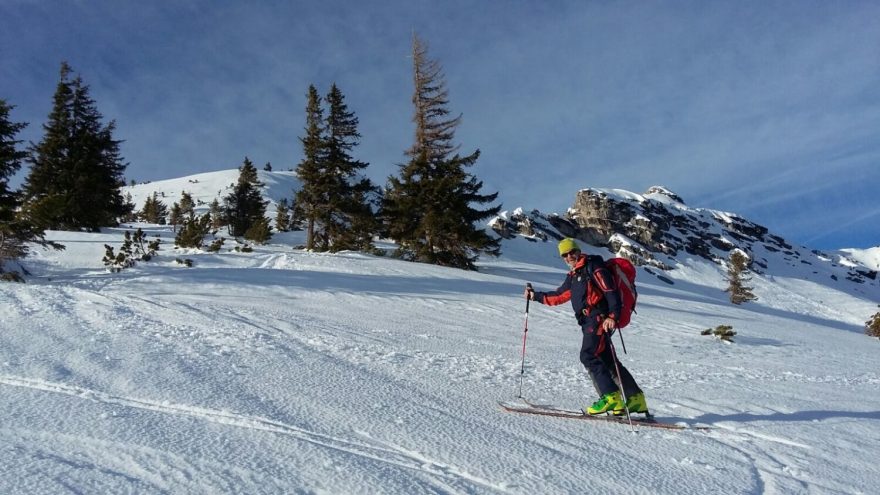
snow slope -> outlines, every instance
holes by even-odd
[[[217,199],[222,206],[225,197],[231,194],[238,179],[239,169],[230,169],[165,180],[142,183],[122,188],[122,195],[130,194],[132,202],[138,211],[142,208],[146,199],[156,192],[158,199],[164,203],[169,210],[174,203],[180,201],[183,192],[188,192],[196,203],[196,213],[202,214],[208,211],[210,203]],[[267,202],[267,217],[274,221],[277,203],[285,197],[290,205],[295,191],[300,189],[301,183],[293,171],[273,171],[257,170],[258,178],[263,185],[262,192]]]
[[[867,249],[845,249],[841,250],[844,255],[853,259],[871,270],[876,270],[880,271],[880,246],[879,246]]]
[[[880,376],[877,369],[880,342],[863,335],[862,325],[877,303],[794,277],[754,280],[760,300],[737,308],[727,303],[717,267],[697,262],[673,271],[674,286],[642,272],[639,313],[624,334],[628,354],[623,359],[647,393],[649,405],[660,419],[714,427],[710,432],[639,429],[635,434],[626,426],[504,413],[496,402],[515,398],[522,377],[525,398],[574,407],[593,401],[592,388],[578,360],[579,336],[568,308],[531,305],[524,374],[520,373],[524,320],[523,285],[527,280],[542,288],[555,286],[565,273],[551,246],[519,239],[506,244],[504,258],[482,261],[480,274],[354,253],[320,254],[290,249],[302,241],[297,233],[279,235],[249,255],[226,248],[219,254],[173,251],[168,230],[151,229],[166,240],[159,257],[118,274],[106,273],[100,262],[104,243],[121,244],[120,228],[97,234],[50,232],[50,237],[68,246],[66,252],[37,251],[25,263],[34,275],[27,284],[0,284],[0,494],[114,493],[521,494],[552,493],[753,494],[761,493],[880,493],[880,474],[875,455],[880,438]],[[738,333],[733,345],[700,334],[701,329],[729,323]],[[184,257],[195,261],[192,269],[173,262]]]

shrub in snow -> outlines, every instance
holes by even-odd
[[[261,218],[254,223],[244,234],[244,238],[258,244],[264,244],[273,236],[269,224],[269,220],[265,218]]]
[[[139,227],[133,235],[130,231],[125,231],[123,244],[116,253],[112,246],[105,244],[105,254],[102,261],[112,273],[117,273],[126,268],[134,266],[137,261],[149,261],[154,256],[159,249],[160,239],[158,238],[153,241],[147,241],[145,233]]]
[[[211,219],[209,215],[204,215],[200,216],[192,217],[190,219],[183,222],[183,225],[175,237],[175,246],[183,248],[194,248],[199,249],[202,247],[204,239],[210,232],[211,228]]]
[[[866,334],[873,337],[880,337],[880,312],[876,312],[865,324],[866,330]],[[880,307],[880,305],[877,306]]]
[[[5,271],[0,273],[0,280],[8,282],[18,282],[23,283],[25,281],[21,275],[16,271]]]
[[[131,240],[131,244],[133,248],[133,255],[135,260],[142,261],[149,261],[154,256],[155,256],[160,247],[161,240],[157,237],[154,241],[147,241],[146,235],[139,227],[131,237],[128,231],[125,232],[125,238]]]
[[[717,337],[722,340],[729,342],[733,342],[732,337],[736,335],[736,333],[731,325],[720,325],[713,329],[707,329],[701,332],[701,335],[713,335]]]
[[[226,239],[222,237],[214,240],[206,249],[209,252],[219,252],[225,240]]]

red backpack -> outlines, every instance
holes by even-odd
[[[621,313],[618,318],[617,322],[618,328],[623,328],[627,326],[631,320],[631,316],[635,311],[635,307],[638,294],[635,286],[636,268],[630,261],[624,258],[612,258],[605,261],[605,267],[611,274],[617,287],[621,302]]]

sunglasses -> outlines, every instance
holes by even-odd
[[[565,259],[571,256],[576,256],[579,254],[579,250],[577,250],[575,249],[561,255],[561,258]]]

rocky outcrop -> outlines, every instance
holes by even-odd
[[[731,252],[736,249],[744,251],[751,260],[751,270],[760,273],[767,270],[771,259],[776,263],[786,263],[792,266],[826,262],[831,258],[818,251],[804,253],[780,237],[770,233],[766,227],[749,221],[736,214],[687,206],[680,196],[662,186],[653,186],[643,194],[611,189],[584,189],[577,192],[573,205],[564,215],[542,213],[536,210],[526,213],[521,209],[495,219],[491,225],[503,237],[521,236],[536,241],[558,240],[564,237],[571,237],[591,245],[605,247],[639,265],[668,271],[679,260],[686,256],[703,258],[718,264],[726,264]],[[843,275],[850,280],[870,281],[877,277],[876,272],[850,270]]]

